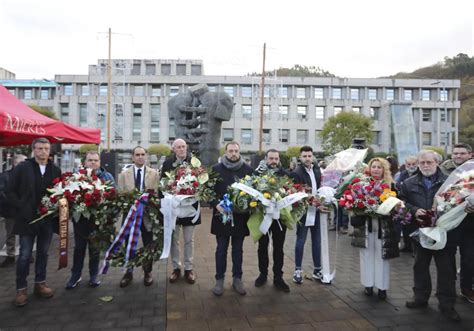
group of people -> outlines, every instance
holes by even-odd
[[[381,300],[386,298],[389,285],[390,268],[389,259],[399,256],[398,243],[402,231],[406,250],[414,249],[414,300],[405,303],[408,308],[426,308],[431,291],[429,265],[434,256],[438,273],[437,295],[441,312],[448,318],[455,321],[461,319],[454,308],[456,271],[455,254],[458,246],[461,253],[461,293],[469,302],[474,303],[472,284],[474,273],[474,222],[472,218],[473,207],[465,209],[469,214],[459,228],[449,232],[448,243],[444,249],[436,251],[426,249],[408,236],[418,227],[417,222],[432,206],[435,193],[451,171],[472,157],[472,151],[469,145],[459,144],[454,146],[452,159],[441,164],[441,158],[435,151],[423,150],[417,155],[406,159],[405,169],[393,178],[388,160],[374,157],[367,165],[367,174],[373,181],[388,184],[395,190],[415,217],[415,221],[401,230],[387,216],[373,217],[353,216],[350,223],[354,226],[353,243],[360,248],[360,275],[365,294],[371,296],[375,287]],[[35,281],[34,292],[42,297],[49,298],[55,294],[46,283],[46,266],[55,222],[29,223],[36,218],[40,201],[55,178],[61,175],[61,170],[49,160],[50,144],[46,138],[39,138],[32,142],[33,158],[24,160],[20,159],[8,176],[6,199],[10,202],[8,227],[14,227],[13,234],[20,235],[20,254],[16,264],[16,294],[15,305],[23,306],[28,302],[27,281],[33,246],[36,239]],[[209,203],[212,209],[211,232],[216,238],[214,295],[221,296],[224,292],[224,280],[227,268],[227,254],[231,243],[232,271],[232,289],[241,295],[247,294],[242,280],[243,246],[244,238],[250,234],[247,225],[250,213],[233,211],[233,222],[222,222],[224,210],[220,203],[233,183],[248,175],[263,175],[268,171],[278,176],[289,176],[295,183],[307,185],[315,196],[321,184],[321,171],[314,159],[313,150],[310,146],[303,146],[300,150],[299,163],[290,172],[282,168],[279,151],[272,149],[268,150],[262,163],[255,170],[240,156],[240,144],[234,140],[225,145],[224,154],[212,169],[220,179],[214,188],[217,197]],[[93,170],[98,177],[123,192],[154,190],[158,188],[161,175],[176,168],[184,162],[190,162],[187,144],[183,139],[176,139],[172,145],[173,155],[166,160],[159,171],[147,166],[147,151],[139,145],[132,150],[133,166],[121,172],[116,183],[111,174],[100,166],[100,155],[96,151],[87,152],[83,166]],[[197,276],[193,264],[195,227],[201,223],[200,214],[198,218],[178,218],[172,237],[170,251],[173,270],[169,278],[169,283],[174,283],[182,277],[190,284],[194,284]],[[294,283],[299,284],[303,282],[302,262],[307,233],[311,232],[311,246],[313,265],[312,279],[321,280],[321,239],[320,214],[329,212],[326,206],[310,206],[297,225],[296,231]],[[94,220],[82,217],[73,221],[75,245],[70,279],[66,282],[66,289],[73,289],[82,281],[82,271],[87,247],[89,247],[89,286],[96,287],[100,285],[99,274],[100,251],[90,242],[90,235],[94,228]],[[282,221],[273,220],[268,233],[258,240],[258,261],[259,275],[255,280],[255,287],[264,286],[268,280],[269,256],[268,249],[271,237],[273,245],[273,285],[278,290],[289,292],[290,288],[283,278],[284,244],[287,230]],[[142,241],[145,246],[153,240],[151,225],[152,220],[145,218],[141,226]],[[153,283],[152,264],[143,265],[145,287]],[[133,281],[133,268],[128,268],[120,281],[120,287],[127,287]],[[184,243],[183,261],[180,257],[181,232]],[[10,254],[3,266],[11,265],[14,253]]]

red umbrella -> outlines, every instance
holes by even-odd
[[[0,146],[8,146],[24,144],[30,144],[35,138],[42,137],[48,138],[53,143],[87,143],[100,144],[100,129],[81,128],[52,119],[37,112],[27,106],[10,93],[5,87],[0,85]]]

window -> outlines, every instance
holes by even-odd
[[[131,75],[140,75],[141,73],[141,64],[139,63],[137,64],[133,64],[132,71],[131,70]]]
[[[430,136],[432,136],[430,132],[423,132],[422,137],[422,144],[425,145],[431,145],[432,137]]]
[[[432,120],[431,115],[431,109],[423,109],[422,112],[422,121],[426,122],[430,122]]]
[[[134,96],[140,96],[138,97],[144,96],[144,86],[142,85],[135,85],[134,88]]]
[[[446,113],[444,109],[440,110],[440,120],[441,122],[445,122],[446,120]]]
[[[169,96],[172,97],[178,94],[179,94],[179,90],[180,90],[179,86],[170,86],[169,91],[170,91]]]
[[[440,132],[440,145],[445,146],[447,142],[448,138],[448,134],[446,132],[442,132],[441,134]]]
[[[169,118],[169,140],[174,140],[176,138],[175,127],[175,119],[173,118]]]
[[[81,95],[84,96],[90,96],[90,86],[88,85],[82,85],[81,88]]]
[[[224,142],[233,141],[234,139],[234,130],[231,128],[224,128],[223,130],[222,128],[222,132],[223,140]]]
[[[114,89],[113,91],[116,96],[123,96],[125,95],[124,90],[125,92],[125,86],[121,84],[122,85],[114,85]]]
[[[324,99],[324,89],[321,87],[315,87],[314,91],[314,95],[315,99]]]
[[[374,120],[379,120],[379,114],[380,108],[378,107],[370,107],[370,117]]]
[[[40,97],[42,100],[46,100],[49,99],[49,90],[47,89],[42,89],[41,92]]]
[[[279,90],[279,97],[282,98],[288,98],[288,87],[284,86],[285,87],[280,87]]]
[[[242,95],[240,96],[250,98],[252,97],[252,90],[251,86],[242,86],[241,89]]]
[[[305,99],[306,97],[306,88],[302,87],[297,87],[296,90],[296,98],[301,99]]]
[[[332,91],[332,98],[335,99],[341,99],[342,97],[342,92],[341,88],[333,88]]]
[[[263,111],[264,119],[269,119],[270,117],[270,106],[268,105],[264,105],[263,107]]]
[[[124,125],[124,105],[120,103],[115,103],[113,106],[113,110],[115,117],[115,122],[113,128],[114,136],[114,140],[115,142],[119,142],[123,141]]]
[[[284,105],[285,106],[279,106],[279,113],[280,119],[284,120],[288,120],[288,108],[289,110],[288,106]]]
[[[107,89],[108,91],[107,85],[100,85],[99,90],[99,96],[107,96],[107,92],[108,94]]]
[[[241,140],[242,144],[251,144],[252,140],[252,130],[250,129],[241,129]]]
[[[209,85],[208,88],[210,92],[215,92],[216,90],[216,86],[214,85]]]
[[[24,90],[24,99],[27,100],[31,100],[33,97],[33,91],[31,89],[28,89]]]
[[[8,90],[11,94],[15,96],[16,94],[16,93],[15,89],[8,89]]]
[[[303,120],[305,120],[307,117],[307,107],[305,106],[297,106],[297,111],[298,119]]]
[[[377,100],[377,89],[369,89],[368,92],[368,99],[371,100]]]
[[[186,64],[177,64],[176,67],[176,75],[183,76],[187,75],[186,74]]]
[[[430,90],[423,89],[422,92],[422,100],[425,101],[429,101],[430,99]]]
[[[154,64],[146,64],[145,70],[146,70],[145,74],[148,75],[155,75],[156,73],[156,65]]]
[[[141,104],[133,104],[133,114],[132,135],[132,140],[135,141],[141,141],[142,118],[142,108]]]
[[[394,100],[394,89],[386,89],[386,100]]]
[[[156,97],[160,97],[161,95],[161,86],[159,85],[152,85],[151,96]]]
[[[381,145],[382,139],[381,135],[381,131],[374,131],[374,144],[377,145]]]
[[[271,143],[271,129],[263,129],[263,135],[262,140],[263,142],[268,144]]]
[[[73,94],[73,89],[72,85],[64,85],[64,95],[67,96],[72,96]]]
[[[404,100],[409,101],[413,100],[412,99],[412,90],[408,89],[405,89],[404,92]]]
[[[60,104],[61,114],[61,120],[66,123],[70,122],[69,121],[69,104],[65,103],[67,104]]]
[[[201,75],[202,73],[201,65],[191,65],[191,75]]]
[[[361,107],[352,107],[352,112],[354,112],[360,114],[361,112]]]
[[[87,117],[88,119],[87,112],[87,104],[86,104],[82,103],[84,104],[79,104],[79,126],[82,127],[87,127],[88,125]]]
[[[320,130],[315,130],[315,144],[320,145],[322,141],[321,137],[320,135],[322,131]]]
[[[359,89],[357,88],[351,88],[350,90],[351,96],[351,100],[359,100]]]
[[[101,141],[105,141],[106,136],[106,104],[102,103],[98,104],[97,105],[97,126],[101,131]]]
[[[440,91],[440,101],[448,101],[448,92],[447,90],[444,90]]]
[[[223,87],[224,93],[225,91],[228,95],[229,94],[230,97],[233,97],[234,95],[234,87],[232,86],[225,86]]]
[[[264,89],[264,98],[269,98],[270,96],[270,88],[269,86],[265,86]]]
[[[150,128],[150,141],[155,142],[159,142],[160,138],[160,125],[161,109],[161,105],[159,104],[151,104],[150,107],[150,117],[151,121]]]
[[[336,106],[335,108],[334,106],[334,116],[335,116],[341,112],[343,111],[343,107]]]
[[[170,75],[171,73],[171,64],[161,64],[161,74],[164,75]]]
[[[303,145],[307,144],[308,136],[308,130],[297,130],[297,144],[302,145]]]
[[[323,106],[316,106],[315,111],[316,120],[317,119],[324,119],[325,117],[325,107]]]
[[[288,143],[289,141],[289,129],[279,129],[278,134],[279,132],[279,141],[282,142]]]
[[[247,119],[251,119],[252,117],[252,109],[250,105],[242,105],[242,117]]]

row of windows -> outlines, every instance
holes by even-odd
[[[146,63],[143,65],[140,63],[135,63],[114,61],[112,70],[113,70],[114,75],[145,75],[147,76],[160,74],[166,76],[173,74],[179,76],[187,76],[187,65],[178,63],[174,65],[174,74],[172,64],[168,63],[157,64],[153,63]],[[190,69],[190,74],[194,76],[198,76],[202,75],[202,64],[191,64]],[[107,73],[107,63],[100,63],[97,67],[96,65],[97,74],[102,75]]]
[[[53,99],[53,89],[44,88],[41,88],[37,89],[19,89],[18,91],[18,95],[15,89],[8,89],[9,92],[17,97],[17,98],[25,100],[30,100],[37,99],[46,100]]]

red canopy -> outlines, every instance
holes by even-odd
[[[24,144],[30,144],[35,138],[42,137],[48,138],[53,143],[87,143],[100,144],[100,129],[95,129],[81,128],[58,121],[47,117],[33,110],[19,100],[8,91],[5,87],[0,85],[0,146],[8,146]]]

